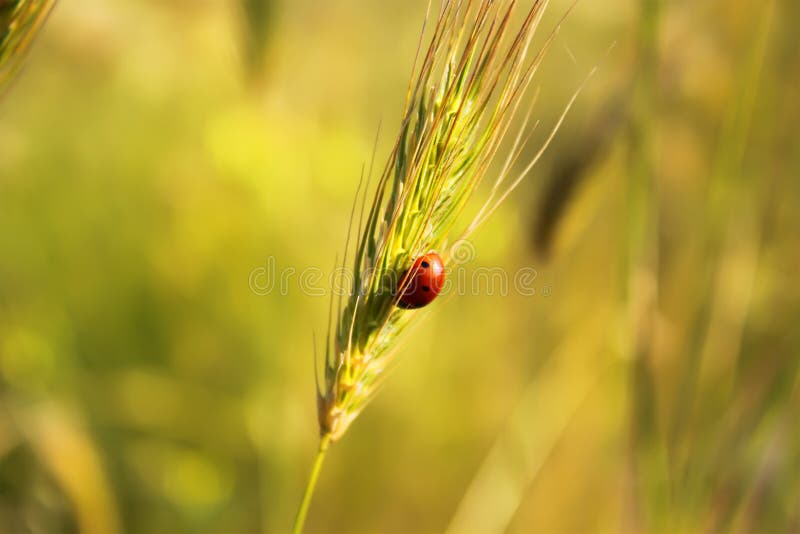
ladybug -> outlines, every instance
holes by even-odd
[[[430,252],[417,258],[410,269],[406,271],[400,282],[398,289],[401,293],[396,306],[406,309],[416,309],[426,306],[436,298],[442,289],[445,281],[445,271],[442,259],[436,252]]]

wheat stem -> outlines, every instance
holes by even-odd
[[[297,513],[292,532],[298,534],[302,532],[311,500],[313,496],[316,485],[330,442],[330,435],[326,434],[321,438],[318,449],[301,503]]]

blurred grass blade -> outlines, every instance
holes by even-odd
[[[491,533],[506,532],[527,491],[561,438],[567,426],[595,383],[597,372],[590,368],[590,364],[577,362],[576,354],[597,354],[602,337],[598,335],[577,335],[568,339],[557,351],[541,374],[528,385],[517,406],[471,482],[455,513],[447,530],[448,534],[465,534],[474,532]]]
[[[47,16],[55,3],[55,0],[0,0],[0,96],[4,93],[20,68],[25,54]]]
[[[743,483],[742,494],[724,495],[730,506],[726,508],[707,505],[726,491],[723,482],[726,466],[739,464],[755,431],[751,419],[742,415],[742,408],[755,401],[742,402],[737,399],[738,374],[741,370],[742,349],[754,291],[759,275],[765,229],[764,222],[770,206],[768,200],[770,176],[763,182],[748,182],[743,179],[742,167],[745,159],[772,28],[774,1],[764,6],[759,29],[755,32],[749,52],[742,61],[745,74],[734,101],[720,143],[712,179],[712,206],[717,217],[710,222],[708,240],[714,243],[716,257],[711,267],[713,276],[709,289],[707,315],[698,326],[705,328],[692,350],[691,376],[688,381],[689,393],[683,401],[678,437],[686,441],[676,443],[685,454],[677,459],[677,465],[683,466],[682,494],[691,514],[701,515],[704,509],[711,509],[715,528],[728,529],[728,524],[743,513],[737,506],[739,500],[747,502],[748,487]],[[692,435],[691,427],[705,425],[710,411],[724,414],[705,435],[713,435],[714,439],[702,442]],[[702,395],[703,391],[715,391],[715,400]],[[758,483],[754,477],[743,479],[750,485]],[[763,413],[769,413],[766,405]]]
[[[76,415],[55,404],[45,404],[24,413],[20,420],[26,437],[43,463],[71,501],[80,532],[87,534],[112,534],[120,530],[116,504],[97,448]]]

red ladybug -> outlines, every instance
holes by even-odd
[[[417,258],[412,266],[404,275],[400,282],[398,289],[401,293],[397,306],[407,309],[417,309],[425,306],[436,298],[442,289],[445,279],[445,271],[442,259],[436,252],[430,252]]]

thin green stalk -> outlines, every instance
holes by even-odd
[[[315,459],[312,468],[304,494],[294,523],[293,530],[293,534],[300,534],[303,529],[310,504],[327,450],[330,443],[330,435],[328,434],[321,438],[318,451]]]
[[[634,96],[634,112],[630,135],[631,148],[627,190],[627,208],[624,221],[626,237],[623,247],[624,260],[622,266],[624,299],[627,321],[625,327],[628,343],[627,352],[631,362],[630,387],[630,471],[636,485],[631,494],[631,518],[638,529],[647,530],[664,522],[669,501],[666,451],[660,437],[653,352],[654,325],[659,303],[659,282],[658,261],[659,247],[658,192],[655,139],[657,129],[659,42],[662,0],[640,0],[639,54]]]

